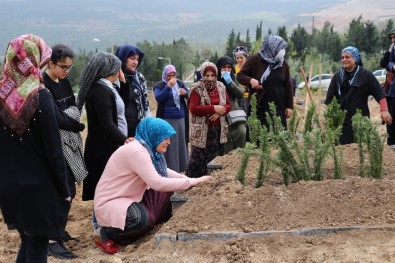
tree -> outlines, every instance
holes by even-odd
[[[262,34],[262,21],[260,21],[260,25],[257,25],[256,30],[256,35],[255,39],[257,42],[260,38],[261,40]]]
[[[364,38],[363,45],[360,49],[368,54],[372,54],[380,50],[379,41],[379,35],[377,27],[374,25],[372,21],[366,21],[365,23],[364,34]]]
[[[247,29],[246,38],[246,46],[248,51],[251,52],[252,46],[252,44],[250,38],[249,29]]]
[[[236,43],[236,36],[233,28],[228,36],[227,42],[225,55],[228,56],[232,57],[232,53]]]
[[[346,46],[350,46],[350,45],[358,48],[359,49],[363,46],[364,30],[364,26],[362,20],[362,16],[359,16],[358,19],[353,19],[350,24],[349,27],[348,32],[346,36]]]
[[[386,24],[384,29],[380,32],[380,46],[382,49],[383,50],[387,50],[389,46],[388,35],[394,27],[394,23],[392,19],[389,19]]]
[[[277,35],[281,37],[287,42],[289,42],[289,39],[287,34],[287,30],[285,26],[281,26],[277,28]]]
[[[292,56],[295,58],[303,60],[302,61],[303,64],[306,54],[307,56],[307,52],[311,46],[311,37],[305,29],[304,27],[299,24],[298,24],[297,28],[294,29],[292,34],[291,37],[292,44],[294,49],[293,52]]]
[[[341,49],[341,41],[339,36],[338,33],[333,31],[333,27],[335,26],[328,21],[326,21],[322,29],[321,30],[317,30],[316,35],[316,42],[315,40],[317,51],[322,54],[326,54],[330,56],[330,58],[334,61],[338,61],[339,59],[339,53]]]

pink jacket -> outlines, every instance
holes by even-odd
[[[142,200],[145,190],[151,188],[157,191],[166,192],[181,190],[185,190],[197,184],[197,179],[188,177],[167,168],[169,177],[165,178],[158,174],[152,162],[148,152],[136,139],[134,141],[122,146],[116,150],[110,158],[100,179],[95,190],[94,205],[94,209],[98,224],[102,226],[124,229],[127,209],[133,202],[139,202]]]

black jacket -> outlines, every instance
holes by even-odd
[[[54,112],[54,103],[51,95],[47,89],[43,89],[38,92],[39,100],[39,108],[32,119],[21,139],[8,128],[0,130],[0,206],[5,223],[12,229],[19,228],[33,236],[39,236],[57,238],[64,236],[64,231],[70,206],[70,202],[64,199],[70,195],[66,180],[66,170],[59,131]],[[4,128],[4,124],[0,119],[0,126]]]

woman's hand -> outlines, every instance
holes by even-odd
[[[167,85],[169,88],[173,88],[175,86],[176,82],[177,81],[175,77],[171,78],[168,82]]]
[[[263,89],[263,87],[264,86],[260,85],[259,81],[253,78],[251,78],[250,83],[252,88],[255,89]]]
[[[286,108],[285,111],[285,116],[288,120],[291,116],[292,114],[292,109],[288,108]]]
[[[208,181],[212,179],[212,176],[205,175],[207,176],[203,176],[195,179],[199,180],[198,181],[198,183],[202,183]]]
[[[217,113],[212,114],[214,115],[209,116],[209,120],[212,121],[214,121],[218,119],[221,115]]]
[[[381,117],[382,121],[386,123],[387,125],[391,125],[392,121],[392,117],[389,113],[388,111],[381,111]]]
[[[122,83],[126,83],[126,79],[124,74],[121,68],[119,71],[119,79]]]
[[[186,95],[187,93],[185,89],[183,88],[179,88],[179,95]]]
[[[65,200],[71,202],[71,196],[70,196],[66,198],[65,199]]]
[[[214,109],[215,113],[217,113],[221,115],[224,115],[226,113],[226,109],[225,106],[219,105],[214,105]]]
[[[135,140],[135,138],[133,137],[128,137],[125,142],[124,144],[126,144]]]

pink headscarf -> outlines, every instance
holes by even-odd
[[[34,35],[24,35],[12,40],[8,45],[3,67],[3,76],[0,82],[0,117],[4,122],[8,126],[17,134],[22,135],[37,109],[39,105],[38,91],[44,87],[44,83],[40,69],[47,64],[51,57],[52,51],[50,47],[39,37]]]
[[[169,73],[174,73],[172,72],[176,73],[176,69],[174,65],[168,64],[170,65],[166,65],[163,70],[162,75],[162,81],[166,82],[167,84],[166,78]]]

